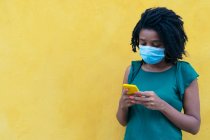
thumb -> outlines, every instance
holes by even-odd
[[[123,95],[127,94],[128,90],[129,89],[124,88],[122,93]]]

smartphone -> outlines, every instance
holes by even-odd
[[[136,85],[130,84],[123,84],[123,88],[125,89],[129,89],[128,90],[127,94],[134,94],[134,93],[139,91],[138,87]]]

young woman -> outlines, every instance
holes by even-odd
[[[135,84],[141,91],[131,95],[127,95],[127,89],[123,89],[121,98],[120,99],[117,114],[117,118],[120,124],[126,126],[126,130],[124,140],[182,140],[182,135],[181,130],[194,134],[198,133],[200,125],[200,108],[197,79],[198,75],[191,65],[188,62],[180,61],[185,53],[185,46],[187,38],[183,28],[183,22],[180,16],[171,10],[163,7],[156,8],[151,8],[146,10],[141,16],[141,18],[136,25],[133,31],[131,42],[132,48],[134,52],[138,51],[142,59],[141,61],[132,61],[131,65],[126,70],[124,77],[123,83]],[[183,114],[181,111],[183,108]]]

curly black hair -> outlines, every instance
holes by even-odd
[[[134,29],[132,34],[131,43],[133,52],[136,52],[136,47],[139,47],[139,34],[142,29],[151,29],[156,31],[163,42],[163,44],[165,48],[165,61],[168,63],[176,63],[178,60],[184,58],[182,57],[183,53],[185,56],[185,45],[188,38],[184,30],[183,25],[184,24],[181,17],[175,13],[175,12],[164,7],[159,7],[155,8],[152,8],[146,9],[144,13],[142,13],[140,20],[139,20]]]

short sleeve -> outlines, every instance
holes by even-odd
[[[195,70],[188,62],[181,61],[177,63],[177,82],[179,93],[182,100],[183,98],[183,96],[187,87],[191,84],[193,80],[194,80],[199,76],[197,72]]]

